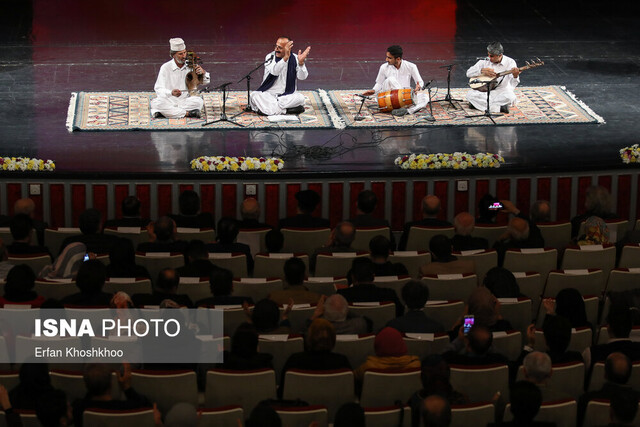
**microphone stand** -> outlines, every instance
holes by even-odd
[[[355,122],[356,121],[360,121],[364,120],[364,116],[361,113],[361,111],[366,100],[371,98],[367,96],[356,94],[358,96],[362,99],[361,104],[358,110],[358,111],[354,117]]]
[[[228,122],[236,125],[241,127],[245,127],[245,126],[227,117],[226,112],[227,87],[233,83],[229,82],[221,85],[214,89],[222,89],[222,110],[219,119],[209,122],[202,124],[202,127],[215,123],[222,122]]]
[[[251,112],[253,111],[250,104],[250,84],[252,77],[252,73],[256,71],[264,65],[273,61],[273,56],[261,63],[253,69],[246,75],[237,82],[238,84],[242,82],[245,78],[247,82],[247,104],[245,108],[244,108],[242,112]],[[242,113],[240,113],[233,117],[235,117]]]
[[[457,64],[451,64],[439,67],[440,68],[447,68],[448,72],[447,83],[447,93],[444,98],[445,99],[433,101],[436,102],[449,102],[449,103],[454,109],[458,109],[453,103],[452,101],[462,101],[462,99],[458,99],[452,98],[450,88],[451,90],[451,74],[452,68]]]
[[[428,101],[429,109],[430,113],[429,116],[425,116],[424,119],[430,122],[435,122],[436,120],[434,116],[433,117],[432,102],[432,95],[431,90],[432,90],[430,86],[428,86],[428,90],[429,102]]]
[[[495,79],[489,81],[485,82],[477,81],[479,80],[475,80],[471,83],[479,83],[482,85],[486,86],[487,90],[487,105],[486,109],[484,113],[470,116],[466,116],[467,118],[482,117],[488,117],[493,123],[495,125],[497,124],[493,118],[494,117],[499,117],[503,115],[503,113],[490,113],[490,95],[492,88],[492,84],[497,80]]]

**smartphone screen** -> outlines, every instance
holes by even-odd
[[[466,315],[465,317],[464,315],[463,332],[465,336],[466,336],[471,328],[474,324],[474,316],[472,315]]]
[[[83,260],[85,262],[89,260],[89,254],[87,253],[85,253]]]
[[[490,204],[488,208],[490,210],[498,210],[503,209],[503,205],[499,202],[495,202],[491,204]]]

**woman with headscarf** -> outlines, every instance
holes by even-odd
[[[353,372],[357,381],[362,381],[367,370],[376,369],[381,369],[400,370],[417,368],[421,367],[420,359],[416,356],[407,354],[408,350],[401,333],[395,329],[390,327],[384,327],[376,336],[374,343],[374,347],[375,355],[367,357],[366,361]]]
[[[139,277],[150,278],[150,274],[146,268],[135,263],[135,250],[132,242],[130,239],[122,238],[118,238],[109,253],[110,264],[107,267],[107,277],[135,278]]]
[[[29,305],[33,308],[39,308],[45,300],[43,296],[37,295],[33,290],[36,278],[32,269],[27,264],[23,264],[13,267],[8,273],[4,290],[4,294],[0,299],[0,306],[7,304],[12,304]]]
[[[309,327],[305,339],[306,348],[304,352],[295,353],[290,356],[285,363],[282,370],[282,375],[280,383],[280,390],[284,390],[284,381],[286,372],[291,369],[314,370],[352,369],[349,361],[347,357],[341,354],[333,352],[336,341],[336,336],[335,329],[331,322],[322,318],[318,318],[313,321]]]
[[[579,237],[577,243],[579,246],[588,245],[601,245],[610,243],[609,236],[609,230],[606,223],[602,218],[595,216],[590,216],[585,222],[584,231],[585,229],[585,234]]]
[[[36,402],[45,394],[53,390],[50,379],[49,372],[49,366],[45,363],[36,363],[35,359],[31,358],[21,365],[19,375],[20,383],[9,392],[9,398],[13,408],[21,410],[35,410]]]
[[[543,302],[547,315],[556,315],[561,316],[569,320],[572,328],[588,327],[593,328],[593,326],[587,319],[586,309],[583,297],[577,289],[573,288],[565,288],[558,292],[554,303],[553,299],[549,298],[545,299]]]
[[[231,352],[224,352],[224,363],[222,367],[225,369],[240,370],[249,370],[267,368],[273,368],[272,362],[273,356],[267,353],[260,353],[258,348],[259,336],[255,326],[250,323],[246,322],[238,326],[231,340]]]

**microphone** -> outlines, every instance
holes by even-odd
[[[425,86],[422,87],[422,91],[423,90],[427,88],[431,85],[432,82],[434,82],[434,79],[431,79],[430,81],[423,85]]]
[[[362,99],[370,99],[370,97],[368,96],[363,95],[359,94],[354,94],[357,96],[361,98]]]
[[[269,56],[269,58],[265,61],[264,65],[267,65],[271,63],[272,62],[273,62],[275,54],[273,54]]]

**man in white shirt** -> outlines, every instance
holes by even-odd
[[[184,41],[180,38],[171,38],[170,43],[170,55],[172,59],[161,66],[154,88],[157,96],[150,104],[152,117],[165,117],[171,119],[190,117],[201,118],[200,111],[205,103],[201,96],[189,96],[186,80],[187,75],[191,70],[186,64],[187,53]],[[194,71],[199,75],[204,75],[203,84],[208,84],[210,80],[209,73],[197,64]]]
[[[428,102],[428,97],[423,93],[417,93],[422,89],[423,81],[416,65],[406,60],[403,60],[403,51],[402,46],[394,45],[388,48],[386,54],[386,63],[381,65],[373,89],[363,92],[362,95],[369,96],[374,94],[398,89],[411,88],[411,80],[413,79],[415,86],[414,105],[406,110],[407,112],[413,113],[426,106]]]
[[[305,63],[310,51],[310,45],[303,52],[299,50],[297,55],[292,53],[293,41],[286,37],[281,37],[277,39],[274,52],[267,54],[265,58],[265,69],[262,83],[260,87],[250,95],[250,105],[254,112],[268,116],[286,114],[299,114],[304,112],[305,97],[300,93],[296,92],[297,86],[296,80],[304,80],[309,76]]]
[[[519,83],[519,70],[515,62],[512,58],[505,56],[503,46],[498,42],[493,42],[487,46],[488,56],[486,59],[479,60],[476,64],[468,69],[466,75],[470,78],[480,76],[486,76],[494,78],[501,72],[510,71],[510,73],[497,79],[498,86],[490,91],[490,104],[489,109],[491,113],[509,113],[509,106],[514,106],[517,100],[514,90]],[[467,99],[473,107],[479,110],[486,111],[487,107],[487,93],[471,89],[467,93]]]

